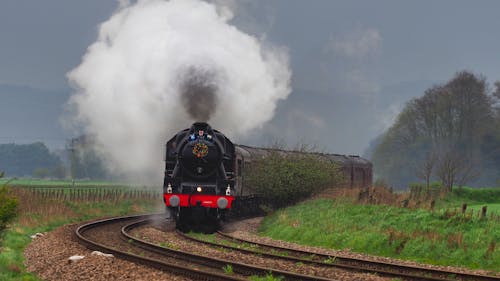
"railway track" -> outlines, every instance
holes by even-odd
[[[131,223],[147,219],[149,220],[160,216],[150,215],[143,215],[139,216],[128,216],[101,220],[84,224],[77,228],[75,233],[81,243],[91,249],[109,253],[126,260],[146,265],[175,274],[185,276],[194,280],[225,280],[223,281],[246,280],[237,276],[229,276],[212,269],[201,268],[195,264],[184,264],[172,258],[153,253],[145,252],[143,248],[139,248],[126,240],[121,231],[123,227]]]
[[[146,224],[152,223],[154,219],[160,218],[160,215],[142,215],[140,216],[130,216],[106,219],[81,225],[75,232],[81,243],[92,249],[102,251],[130,261],[147,265],[175,274],[186,276],[195,280],[247,280],[252,276],[265,276],[270,273],[274,276],[281,276],[286,280],[317,280],[324,281],[332,279],[293,273],[291,272],[243,264],[233,261],[220,259],[176,250],[159,246],[131,235],[129,231]],[[231,268],[231,274],[225,273],[224,268]]]
[[[220,259],[164,247],[133,236],[131,230],[153,223],[155,219],[161,218],[161,215],[142,215],[140,216],[130,216],[106,219],[81,225],[76,231],[77,238],[89,248],[113,254],[118,257],[157,268],[161,270],[188,277],[197,280],[247,280],[251,276],[264,276],[271,273],[275,276],[281,276],[286,280],[335,280],[322,277],[299,274],[287,271],[249,265],[225,259]],[[218,242],[212,242],[198,239],[182,233],[176,232],[182,238],[220,248],[277,259],[281,259],[314,266],[335,267],[354,272],[360,272],[375,273],[380,276],[397,277],[404,280],[423,280],[444,281],[459,280],[463,281],[474,280],[482,281],[484,280],[499,281],[500,277],[473,274],[397,264],[344,257],[334,256],[259,243],[238,238],[222,232],[217,233]],[[224,268],[231,268],[230,274],[224,271]],[[103,242],[102,237],[106,237]]]
[[[222,232],[217,233],[218,237],[227,243],[216,243],[198,239],[178,232],[178,235],[196,242],[203,243],[216,247],[220,247],[242,252],[257,254],[264,256],[277,258],[310,264],[317,264],[342,268],[348,270],[362,272],[375,273],[381,276],[387,276],[403,278],[405,280],[453,281],[457,280],[464,281],[474,280],[475,281],[500,281],[500,277],[482,275],[428,268],[416,266],[403,265],[399,264],[346,257],[327,255],[309,251],[298,250],[285,247],[280,247],[268,244],[258,243],[248,240],[238,238]]]

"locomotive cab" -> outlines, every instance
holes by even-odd
[[[167,142],[166,147],[164,188],[164,200],[167,210],[176,221],[177,227],[183,231],[196,230],[194,231],[213,232],[218,228],[220,222],[231,208],[234,198],[233,194],[234,188],[234,169],[235,149],[233,143],[221,133],[211,128],[207,123],[197,122],[188,129],[183,130]]]

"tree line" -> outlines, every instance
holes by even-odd
[[[60,153],[54,153],[49,150],[44,143],[40,142],[29,144],[0,144],[0,170],[5,172],[5,177],[26,177],[63,179],[67,178],[78,179],[107,179],[108,175],[102,162],[96,153],[88,143],[83,141],[83,137],[71,140],[64,151]]]
[[[460,71],[446,83],[435,85],[425,91],[423,96],[414,99],[408,102],[393,124],[378,140],[373,152],[372,158],[376,176],[385,180],[392,186],[403,188],[408,186],[412,182],[423,182],[428,188],[432,181],[439,181],[446,190],[451,191],[452,186],[468,184],[498,186],[500,163],[500,82],[495,82],[493,88],[489,86],[485,77],[466,71]]]
[[[17,176],[18,177],[35,175],[38,173],[43,173],[52,175],[55,177],[64,177],[64,167],[63,163],[59,157],[53,153],[52,154],[42,141],[30,144],[16,144],[12,143],[6,144],[0,144],[0,170],[4,171],[6,176],[11,177]]]

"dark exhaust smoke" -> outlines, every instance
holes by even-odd
[[[217,94],[218,88],[216,82],[216,75],[212,72],[195,68],[191,68],[182,75],[183,81],[180,86],[181,101],[186,111],[192,119],[197,121],[206,122],[210,119],[211,115],[216,111],[218,99]]]

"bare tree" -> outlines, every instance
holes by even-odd
[[[493,96],[500,100],[500,81],[496,81],[494,84],[495,86],[495,91],[493,92]]]
[[[442,182],[446,192],[451,192],[454,184],[463,185],[475,179],[480,176],[479,166],[475,160],[470,156],[466,156],[465,154],[461,153],[455,149],[443,149],[438,158],[436,173],[437,176]]]
[[[430,183],[431,178],[433,174],[435,166],[436,166],[438,158],[435,152],[433,151],[429,151],[422,162],[417,164],[416,171],[416,176],[420,179],[424,180],[426,184],[426,188],[429,189]]]
[[[459,170],[459,164],[463,159],[456,154],[450,151],[440,153],[439,159],[439,163],[437,167],[436,174],[441,181],[444,187],[446,192],[451,192],[451,191]]]

